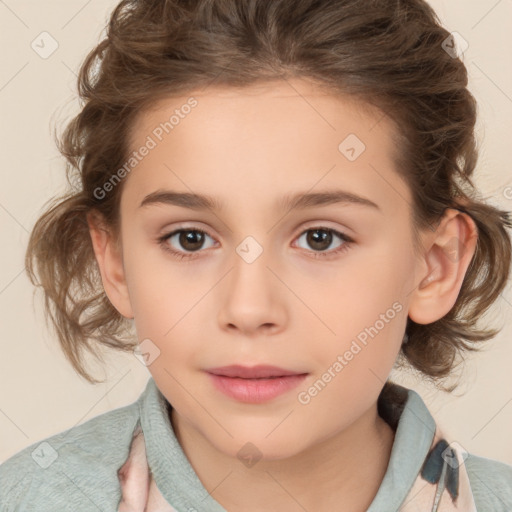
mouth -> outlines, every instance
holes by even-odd
[[[246,367],[239,365],[226,366],[228,367],[214,368],[206,370],[215,388],[230,398],[240,402],[249,403],[262,403],[273,399],[280,395],[290,391],[299,385],[304,380],[308,373],[289,370],[273,366],[263,365],[252,367]]]
[[[239,365],[231,365],[222,367],[207,369],[206,371],[211,374],[220,376],[247,379],[264,379],[284,377],[296,375],[302,375],[307,372],[289,370],[274,366],[268,365],[259,365],[251,367]]]

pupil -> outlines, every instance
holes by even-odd
[[[328,248],[331,242],[332,234],[326,230],[316,229],[318,230],[312,230],[308,235],[308,243],[314,248],[320,250],[324,250]],[[317,244],[320,244],[319,248]],[[321,235],[318,236],[319,232]]]
[[[179,241],[182,246],[183,247],[188,250],[196,250],[200,248],[203,242],[204,234],[196,231],[185,231],[180,234]]]

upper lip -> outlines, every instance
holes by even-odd
[[[206,371],[212,374],[223,376],[244,378],[248,379],[253,378],[266,378],[283,376],[298,375],[303,374],[307,372],[299,372],[291,370],[287,370],[279,367],[268,365],[259,365],[250,367],[241,365],[231,365],[227,366],[206,369]]]

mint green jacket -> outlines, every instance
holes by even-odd
[[[168,417],[168,403],[151,376],[145,389],[134,403],[102,414],[82,424],[32,444],[11,457],[0,466],[0,512],[90,512],[116,512],[121,498],[121,491],[117,472],[128,456],[133,433],[139,422],[144,433],[148,462],[157,486],[166,500],[179,512],[226,512],[224,508],[207,492],[188,461],[177,440]],[[435,423],[420,395],[411,389],[401,388],[407,398],[395,425],[395,438],[386,474],[368,512],[394,512],[399,510],[416,478],[429,451],[435,429]],[[498,461],[469,454],[465,462],[478,512],[512,512],[512,466]]]

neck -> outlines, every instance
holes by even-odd
[[[171,420],[178,441],[204,487],[209,490],[213,498],[229,511],[250,512],[265,510],[301,511],[306,510],[327,511],[336,510],[342,502],[344,510],[367,510],[376,495],[386,471],[394,439],[394,430],[378,415],[376,403],[365,414],[343,431],[286,459],[270,460],[261,459],[254,466],[246,467],[239,460],[220,452],[213,446],[196,430],[192,428],[172,409]]]

